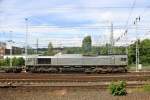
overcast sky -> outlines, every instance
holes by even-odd
[[[121,36],[123,37],[115,43],[123,45],[123,44],[130,43],[136,39],[135,27],[133,23],[136,17],[140,16],[141,20],[138,24],[138,29],[137,33],[140,38],[146,37],[149,38],[150,36],[149,34],[150,28],[149,24],[150,20],[150,0],[0,0],[0,41],[8,41],[11,37],[15,41],[17,45],[23,46],[25,42],[25,18],[28,18],[29,29],[28,38],[28,44],[33,47],[35,47],[36,41],[38,38],[40,47],[47,47],[48,42],[52,42],[54,46],[81,46],[81,42],[84,36],[88,35],[92,35],[93,44],[96,45],[104,44],[109,41],[110,31],[110,23],[112,22],[114,26],[114,35],[115,39]],[[123,36],[122,35],[127,28],[128,30],[127,35]]]

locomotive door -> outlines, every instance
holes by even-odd
[[[110,56],[110,65],[115,65],[115,56]]]

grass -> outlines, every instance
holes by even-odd
[[[146,64],[144,65],[142,65],[142,70],[147,71],[145,70],[150,70],[150,65]],[[129,72],[131,69],[131,71],[136,69],[136,65],[134,64],[130,65],[128,65]]]
[[[142,87],[145,92],[150,92],[150,84],[146,84],[148,85],[145,85]]]
[[[141,93],[147,92],[150,93],[150,84],[145,84],[147,85],[144,85],[141,87],[136,88],[132,89],[132,92],[136,92]]]

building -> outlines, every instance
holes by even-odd
[[[24,48],[16,47],[17,46],[12,46],[12,47],[4,42],[0,42],[0,59],[3,59],[5,55],[10,55],[10,51],[12,48],[12,55],[19,55],[24,53]]]
[[[5,48],[0,47],[0,59],[2,59],[5,54]]]
[[[0,59],[2,59],[5,54],[6,43],[2,42],[0,42]]]
[[[23,54],[24,53],[24,49],[19,47],[12,46],[12,53],[14,55]],[[9,55],[10,54],[10,50],[11,48],[6,48],[5,51],[5,55]]]

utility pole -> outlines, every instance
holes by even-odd
[[[125,49],[127,50],[125,51],[127,56],[127,66],[128,64],[128,52],[129,54],[128,49],[128,45],[127,41],[128,39],[126,35],[126,47]],[[126,34],[127,34],[128,31],[126,29]]]
[[[113,34],[114,36],[113,31],[113,23],[111,21],[110,25],[111,24],[110,28],[111,26],[110,37],[110,43],[109,54],[113,54],[114,41],[114,37]]]
[[[28,44],[28,18],[25,18],[26,26],[26,35],[25,42],[26,40],[25,47],[25,68],[27,64],[27,60],[28,50],[27,52]]]
[[[125,50],[126,48],[125,52],[127,56],[128,54],[128,46],[127,39],[128,41],[127,34],[126,37],[126,47]],[[128,31],[128,30],[126,30],[125,33],[126,35]]]
[[[36,45],[36,49],[37,49],[36,53],[38,54],[38,44],[39,46],[38,41],[38,37],[37,39],[36,43],[37,41]]]
[[[136,34],[136,72],[140,71],[138,70],[139,62],[139,49],[138,38],[138,34],[137,30],[138,22],[140,22],[140,16],[136,18],[134,22]]]
[[[13,50],[12,43],[12,31],[10,31],[10,42],[9,40],[10,44],[10,67],[12,67],[12,48]]]

